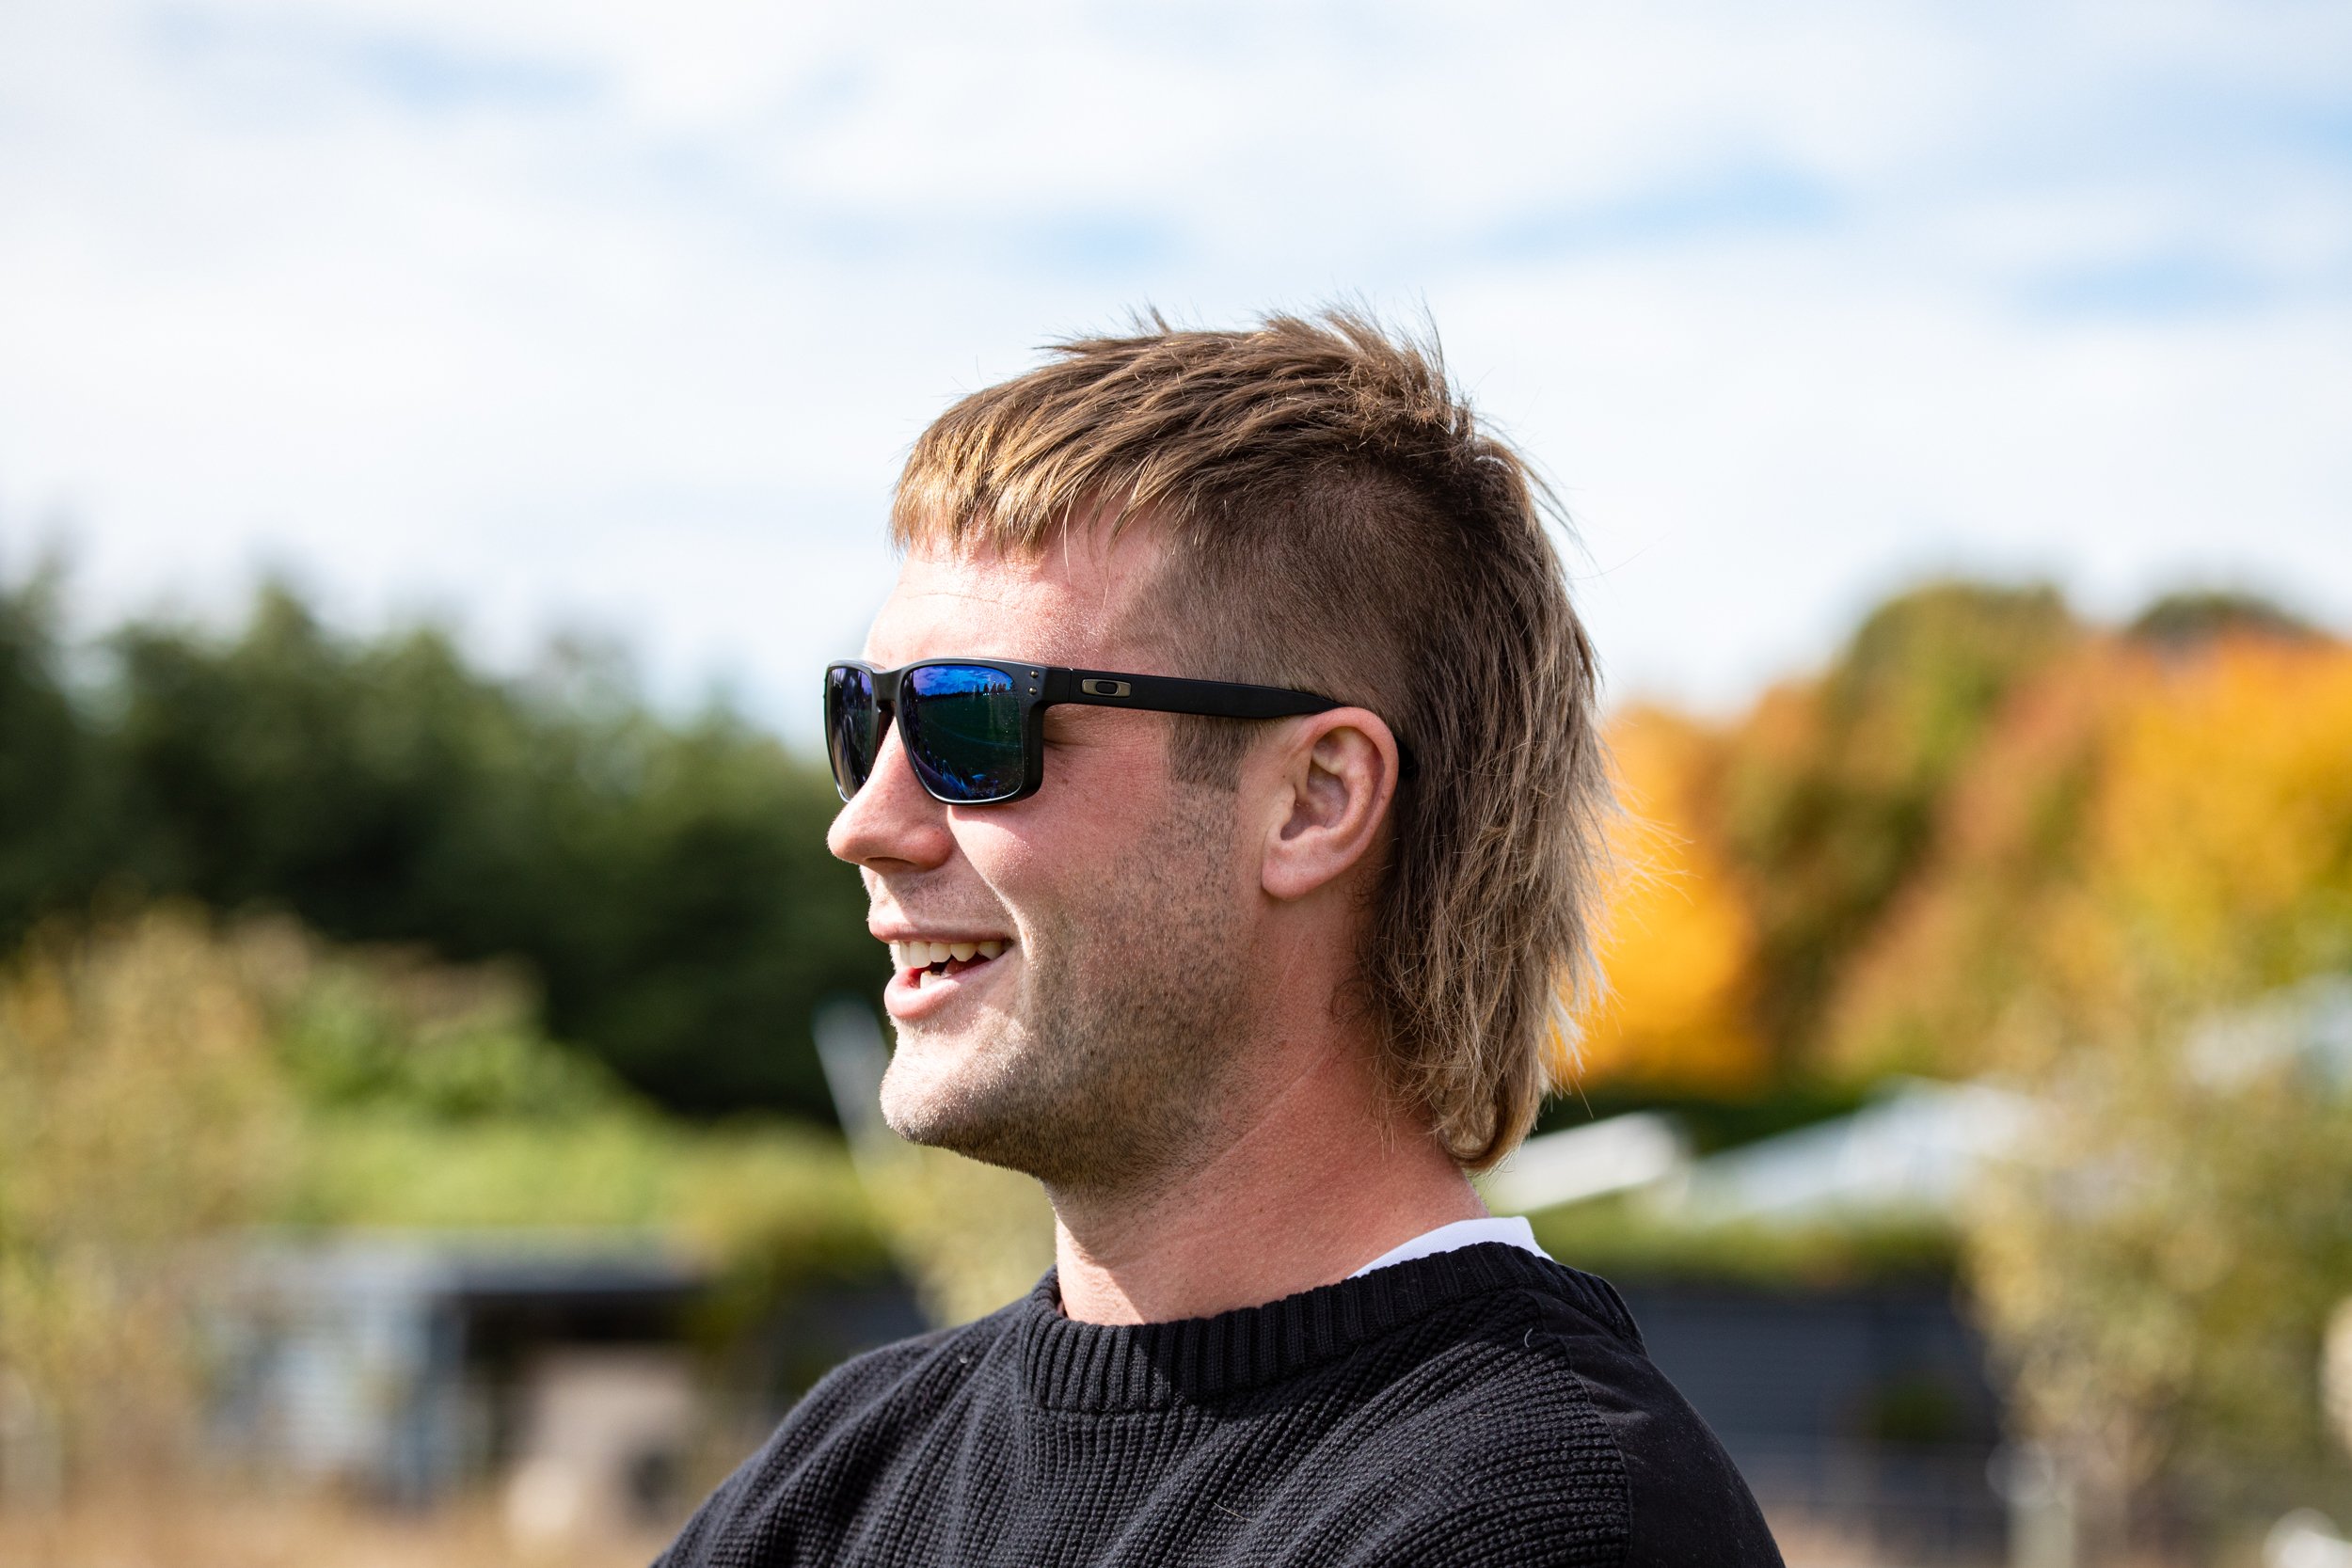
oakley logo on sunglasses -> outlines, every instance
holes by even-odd
[[[1042,715],[1052,705],[1116,703],[1134,708],[1212,717],[1270,719],[1324,712],[1342,705],[1319,694],[1244,684],[1024,664],[988,659],[946,658],[884,671],[857,660],[829,665],[825,679],[825,715],[829,756],[837,789],[845,802],[863,787],[894,723],[915,777],[932,798],[953,804],[1003,803],[1033,795],[1042,784]]]

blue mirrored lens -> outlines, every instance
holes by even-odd
[[[900,688],[901,726],[911,761],[928,788],[941,799],[966,803],[1003,800],[1019,793],[1025,778],[1021,699],[1012,676],[982,666],[942,664],[921,666],[907,672]]]
[[[854,665],[834,665],[828,669],[825,686],[825,721],[829,758],[838,792],[846,801],[854,795],[870,774],[878,748],[879,733],[877,705],[870,673]]]

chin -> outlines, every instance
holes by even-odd
[[[975,1069],[980,1048],[967,1042],[926,1037],[921,1030],[903,1030],[881,1085],[880,1100],[883,1119],[898,1135],[914,1144],[962,1150],[973,1143],[988,1119],[980,1106],[985,1075]]]

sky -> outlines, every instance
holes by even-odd
[[[1820,658],[1885,592],[1939,572],[2051,579],[2103,615],[2190,582],[2250,588],[2352,626],[2352,14],[2344,4],[1486,3],[779,4],[553,0],[0,0],[0,578],[60,551],[78,626],[162,611],[230,622],[262,574],[289,575],[355,631],[434,615],[503,668],[565,633],[619,640],[665,702],[725,693],[798,741],[814,736],[818,668],[855,649],[895,571],[881,533],[890,485],[914,436],[958,395],[1025,369],[1054,338],[1117,326],[1140,306],[1203,326],[1343,300],[1434,325],[1474,404],[1549,475],[1572,518],[1571,570],[1615,691],[1724,710]]]

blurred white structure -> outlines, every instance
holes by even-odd
[[[2065,1475],[2046,1449],[2035,1444],[2021,1444],[1997,1449],[1988,1466],[1988,1478],[2007,1508],[2010,1535],[2010,1568],[2075,1568],[2078,1547],[2074,1498]]]
[[[2321,1368],[2321,1387],[2323,1409],[2331,1433],[2347,1455],[2352,1455],[2352,1298],[2338,1305],[2330,1316],[2324,1337]]]
[[[641,1524],[681,1481],[676,1469],[693,1438],[700,1410],[690,1360],[679,1346],[575,1346],[541,1354],[524,1374],[519,1426],[503,1498],[506,1526],[517,1543],[549,1549],[620,1535]]]
[[[2352,1568],[2352,1545],[2338,1535],[2333,1521],[2312,1510],[2297,1510],[2280,1518],[2266,1535],[2262,1552],[2265,1568]]]
[[[2217,1013],[2197,1023],[2184,1041],[2184,1062],[2188,1072],[2201,1085],[2226,1089],[2282,1064],[2291,1064],[2319,1089],[2339,1094],[2352,1089],[2352,978],[2328,974],[2280,989],[2248,1006]]]
[[[1695,1161],[1684,1133],[1667,1115],[1642,1111],[1530,1139],[1481,1185],[1490,1205],[1504,1212],[1531,1212],[1618,1193],[1639,1192],[1644,1201],[1680,1219],[1702,1223],[1802,1224],[1893,1216],[1949,1214],[1979,1167],[2012,1146],[2031,1112],[2021,1096],[1989,1086],[1905,1080],[1888,1095],[1852,1114]]]
[[[1481,1184],[1489,1206],[1504,1212],[1528,1212],[1650,1185],[1682,1175],[1691,1162],[1688,1141],[1671,1118],[1655,1113],[1634,1113],[1528,1139]]]
[[[1685,1222],[1806,1225],[1897,1216],[1948,1216],[1979,1169],[2018,1144],[2034,1114],[2028,1098],[1993,1085],[1905,1079],[1853,1114],[1696,1160],[1671,1117],[1644,1111],[1531,1139],[1483,1185],[1497,1209],[1530,1212],[1639,1189],[1644,1201]],[[2288,1063],[2324,1092],[2352,1090],[2352,979],[2330,974],[2283,989],[2248,1006],[2217,1012],[2198,1022],[2182,1040],[2180,1066],[2200,1083],[2218,1089]],[[2343,1420],[2352,1432],[2352,1326],[2347,1326],[2343,1379]]]
[[[835,996],[817,1007],[812,1019],[812,1033],[831,1098],[861,1176],[869,1176],[874,1166],[900,1156],[906,1147],[889,1128],[879,1105],[879,1090],[890,1062],[891,1049],[871,1006],[859,998]]]
[[[2029,1117],[2030,1104],[2019,1095],[1980,1085],[1948,1085],[1909,1079],[1884,1097],[1848,1117],[1764,1140],[1704,1160],[1692,1167],[1677,1201],[1685,1217],[1706,1223],[1752,1222],[1796,1224],[1889,1216],[1949,1214],[1980,1167],[2010,1148]]]

